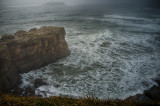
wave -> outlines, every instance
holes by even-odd
[[[71,51],[71,55],[65,59],[59,61],[36,71],[32,71],[32,72],[21,75],[23,79],[23,84],[20,86],[23,88],[26,86],[33,86],[35,78],[41,78],[50,85],[42,86],[36,89],[36,94],[44,96],[44,97],[53,96],[67,95],[75,97],[79,97],[92,96],[97,97],[103,99],[111,98],[113,99],[117,98],[124,99],[129,96],[134,95],[138,93],[143,93],[144,90],[149,89],[153,85],[157,85],[152,79],[157,77],[157,74],[160,74],[158,70],[160,67],[158,63],[159,60],[156,53],[154,53],[154,49],[152,45],[148,44],[147,40],[151,37],[148,35],[142,36],[133,34],[124,36],[122,32],[116,32],[117,34],[114,33],[109,30],[103,30],[105,31],[98,32],[87,36],[83,33],[79,35],[75,36],[67,36],[67,41]],[[67,30],[68,33],[79,33],[79,31],[72,32],[72,31],[68,32],[68,28]]]
[[[89,17],[85,18],[86,20],[99,21],[106,23],[114,23],[115,25],[123,27],[129,31],[133,31],[146,32],[158,32],[159,30],[159,19],[153,19],[155,20],[151,19],[145,18],[132,17],[117,15],[104,15],[104,18],[97,18]],[[135,27],[137,28],[132,28]]]
[[[145,10],[157,11],[158,11],[159,13],[160,9],[156,9],[150,8],[145,8]]]
[[[28,17],[24,11],[24,17],[20,15],[16,11],[19,9],[12,9],[18,14],[11,14],[10,18],[11,17],[15,17],[15,20],[5,20],[5,24],[1,29],[1,33],[14,30],[15,31],[19,29],[19,28],[28,30],[32,27],[49,26],[57,26],[62,25],[66,30],[67,34],[66,39],[70,48],[71,52],[70,56],[55,63],[49,65],[38,70],[27,73],[21,75],[23,84],[19,87],[24,88],[28,86],[34,87],[34,81],[40,78],[45,81],[49,85],[42,86],[36,89],[36,94],[44,97],[66,95],[77,97],[94,96],[102,99],[115,98],[119,98],[123,99],[130,96],[140,93],[147,89],[156,84],[153,79],[160,75],[159,69],[160,57],[159,45],[158,48],[155,43],[155,35],[158,36],[159,33],[153,34],[153,32],[159,32],[159,18],[154,19],[154,20],[147,17],[125,16],[121,15],[111,15],[103,14],[99,17],[91,14],[86,11],[85,16],[81,15],[72,15],[71,12],[66,16],[67,12],[59,14],[59,11],[48,10],[39,12],[36,12],[40,9],[32,11],[32,15]],[[80,11],[80,13],[84,13],[84,11]],[[157,39],[157,45],[159,42]],[[158,15],[155,16],[159,17]],[[150,33],[143,33],[148,32]]]
[[[0,10],[0,12],[7,12],[11,10],[9,10]]]
[[[104,17],[107,18],[111,18],[124,19],[137,20],[143,20],[147,21],[149,19],[137,17],[129,16],[116,15],[106,15],[105,13]]]

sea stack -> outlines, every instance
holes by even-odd
[[[0,90],[4,92],[9,92],[20,83],[20,79],[21,79],[19,74],[25,73],[42,67],[46,65],[56,61],[59,59],[69,56],[70,54],[67,43],[65,39],[65,34],[66,36],[65,29],[62,27],[47,27],[45,26],[38,29],[34,28],[28,31],[28,32],[21,30],[17,32],[13,35],[3,35],[0,40]]]

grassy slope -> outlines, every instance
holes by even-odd
[[[21,106],[127,106],[125,105],[130,106],[141,105],[139,106],[154,105],[152,106],[160,105],[160,102],[146,103],[140,103],[134,102],[127,100],[101,100],[90,98],[75,99],[66,97],[51,97],[47,98],[35,97],[20,97],[9,94],[4,94],[0,93],[0,106],[9,106],[7,105],[18,106],[16,105]]]

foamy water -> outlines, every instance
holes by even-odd
[[[94,96],[102,99],[113,98],[119,98],[123,99],[129,96],[134,95],[138,93],[143,93],[143,91],[155,85],[154,79],[160,76],[160,34],[159,36],[160,27],[159,14],[146,15],[145,13],[123,12],[111,12],[103,11],[99,12],[92,10],[75,9],[73,8],[57,9],[46,7],[40,8],[34,6],[35,10],[26,9],[26,6],[24,11],[20,11],[16,10],[12,10],[11,15],[8,20],[2,18],[4,26],[0,28],[1,32],[13,32],[18,29],[25,29],[27,30],[34,26],[34,27],[38,27],[46,25],[49,26],[64,26],[67,32],[66,39],[68,43],[71,54],[68,58],[62,59],[55,63],[49,65],[40,69],[29,72],[21,75],[22,77],[23,84],[19,85],[22,89],[28,86],[33,87],[35,79],[43,79],[49,85],[41,86],[36,89],[36,94],[45,97],[66,95],[76,97]],[[15,21],[10,21],[11,17],[16,16],[17,13],[22,15],[17,17]],[[9,21],[13,24],[8,25]],[[5,17],[6,13],[1,16]],[[17,26],[13,25],[17,23]]]
[[[93,34],[87,36],[83,35],[78,36],[73,39],[68,39],[71,37],[66,37],[69,44],[70,49],[72,52],[70,56],[66,58],[39,70],[30,72],[31,73],[23,74],[22,76],[25,83],[21,86],[24,87],[28,84],[32,86],[34,79],[41,78],[45,81],[49,83],[49,85],[40,87],[36,89],[36,94],[41,94],[45,97],[46,96],[50,96],[57,95],[55,96],[63,95],[67,95],[79,97],[90,96],[94,96],[102,99],[107,98],[119,98],[124,99],[130,95],[134,95],[138,93],[143,93],[143,90],[145,90],[156,84],[153,80],[159,72],[159,60],[157,60],[159,54],[153,52],[155,48],[148,44],[146,36],[136,37],[132,38],[132,37],[127,38],[127,37],[114,36],[111,31],[107,30],[106,31]],[[58,85],[58,87],[55,86]]]

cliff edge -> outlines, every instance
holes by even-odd
[[[67,43],[65,40],[65,29],[60,27],[42,27],[38,29],[36,28],[31,29],[27,32],[22,30],[17,32],[13,35],[3,35],[1,39],[0,40],[0,90],[4,92],[8,92],[18,85],[20,82],[20,74],[28,72],[32,70],[40,68],[46,65],[56,61],[69,55],[70,53]]]

